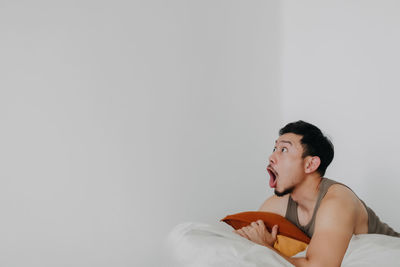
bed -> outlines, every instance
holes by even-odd
[[[211,224],[189,222],[178,225],[172,229],[167,238],[167,247],[171,262],[171,266],[206,267],[229,267],[286,266],[293,266],[278,254],[268,248],[254,243],[232,232],[232,228],[228,225],[222,222]],[[400,238],[383,235],[372,234],[354,235],[350,242],[342,263],[344,267],[400,266]],[[305,257],[306,250],[295,255],[294,257]]]

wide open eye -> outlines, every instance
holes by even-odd
[[[276,147],[274,147],[273,150],[274,153],[276,151]]]
[[[288,152],[288,149],[285,147],[284,147],[280,150],[283,152]]]

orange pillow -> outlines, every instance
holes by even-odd
[[[306,248],[310,241],[309,237],[292,223],[285,218],[280,215],[273,213],[269,212],[251,211],[243,212],[227,216],[221,220],[231,226],[236,230],[248,225],[252,222],[256,221],[260,219],[263,221],[269,231],[271,231],[272,227],[277,224],[279,226],[277,240],[273,247],[282,253],[287,256],[292,256],[306,249]]]

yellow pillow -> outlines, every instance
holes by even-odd
[[[308,244],[298,240],[282,235],[277,235],[277,239],[275,243],[274,244],[274,248],[286,256],[291,257],[306,249],[308,245]]]

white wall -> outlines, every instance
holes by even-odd
[[[180,221],[215,222],[229,213],[257,209],[263,200],[273,192],[268,191],[265,164],[282,121],[279,97],[279,70],[280,41],[278,1],[159,1],[38,1],[32,2],[12,1],[0,3],[0,118],[2,126],[0,132],[1,162],[0,211],[0,266],[163,266],[161,245],[168,231]]]
[[[166,234],[175,224],[185,221],[214,222],[229,213],[257,209],[263,200],[272,193],[268,187],[265,166],[278,130],[286,122],[302,119],[315,123],[332,137],[336,150],[336,156],[326,175],[348,184],[387,222],[400,228],[400,216],[390,208],[398,201],[399,173],[396,166],[400,127],[396,125],[399,52],[398,17],[399,4],[395,1],[175,1],[86,1],[1,2],[0,7],[0,120],[2,124],[0,135],[1,178],[0,195],[0,266],[163,266],[161,246]]]
[[[400,58],[400,36],[398,30],[400,26],[400,3],[396,1],[326,1],[309,0],[305,1],[284,1],[282,5],[282,63],[281,81],[283,118],[285,122],[301,119],[314,123],[332,137],[336,152],[335,158],[326,176],[346,183],[385,221],[400,231],[400,215],[393,204],[399,202],[400,172],[398,166],[400,146],[398,116],[400,109],[398,102],[400,82],[398,73]]]

